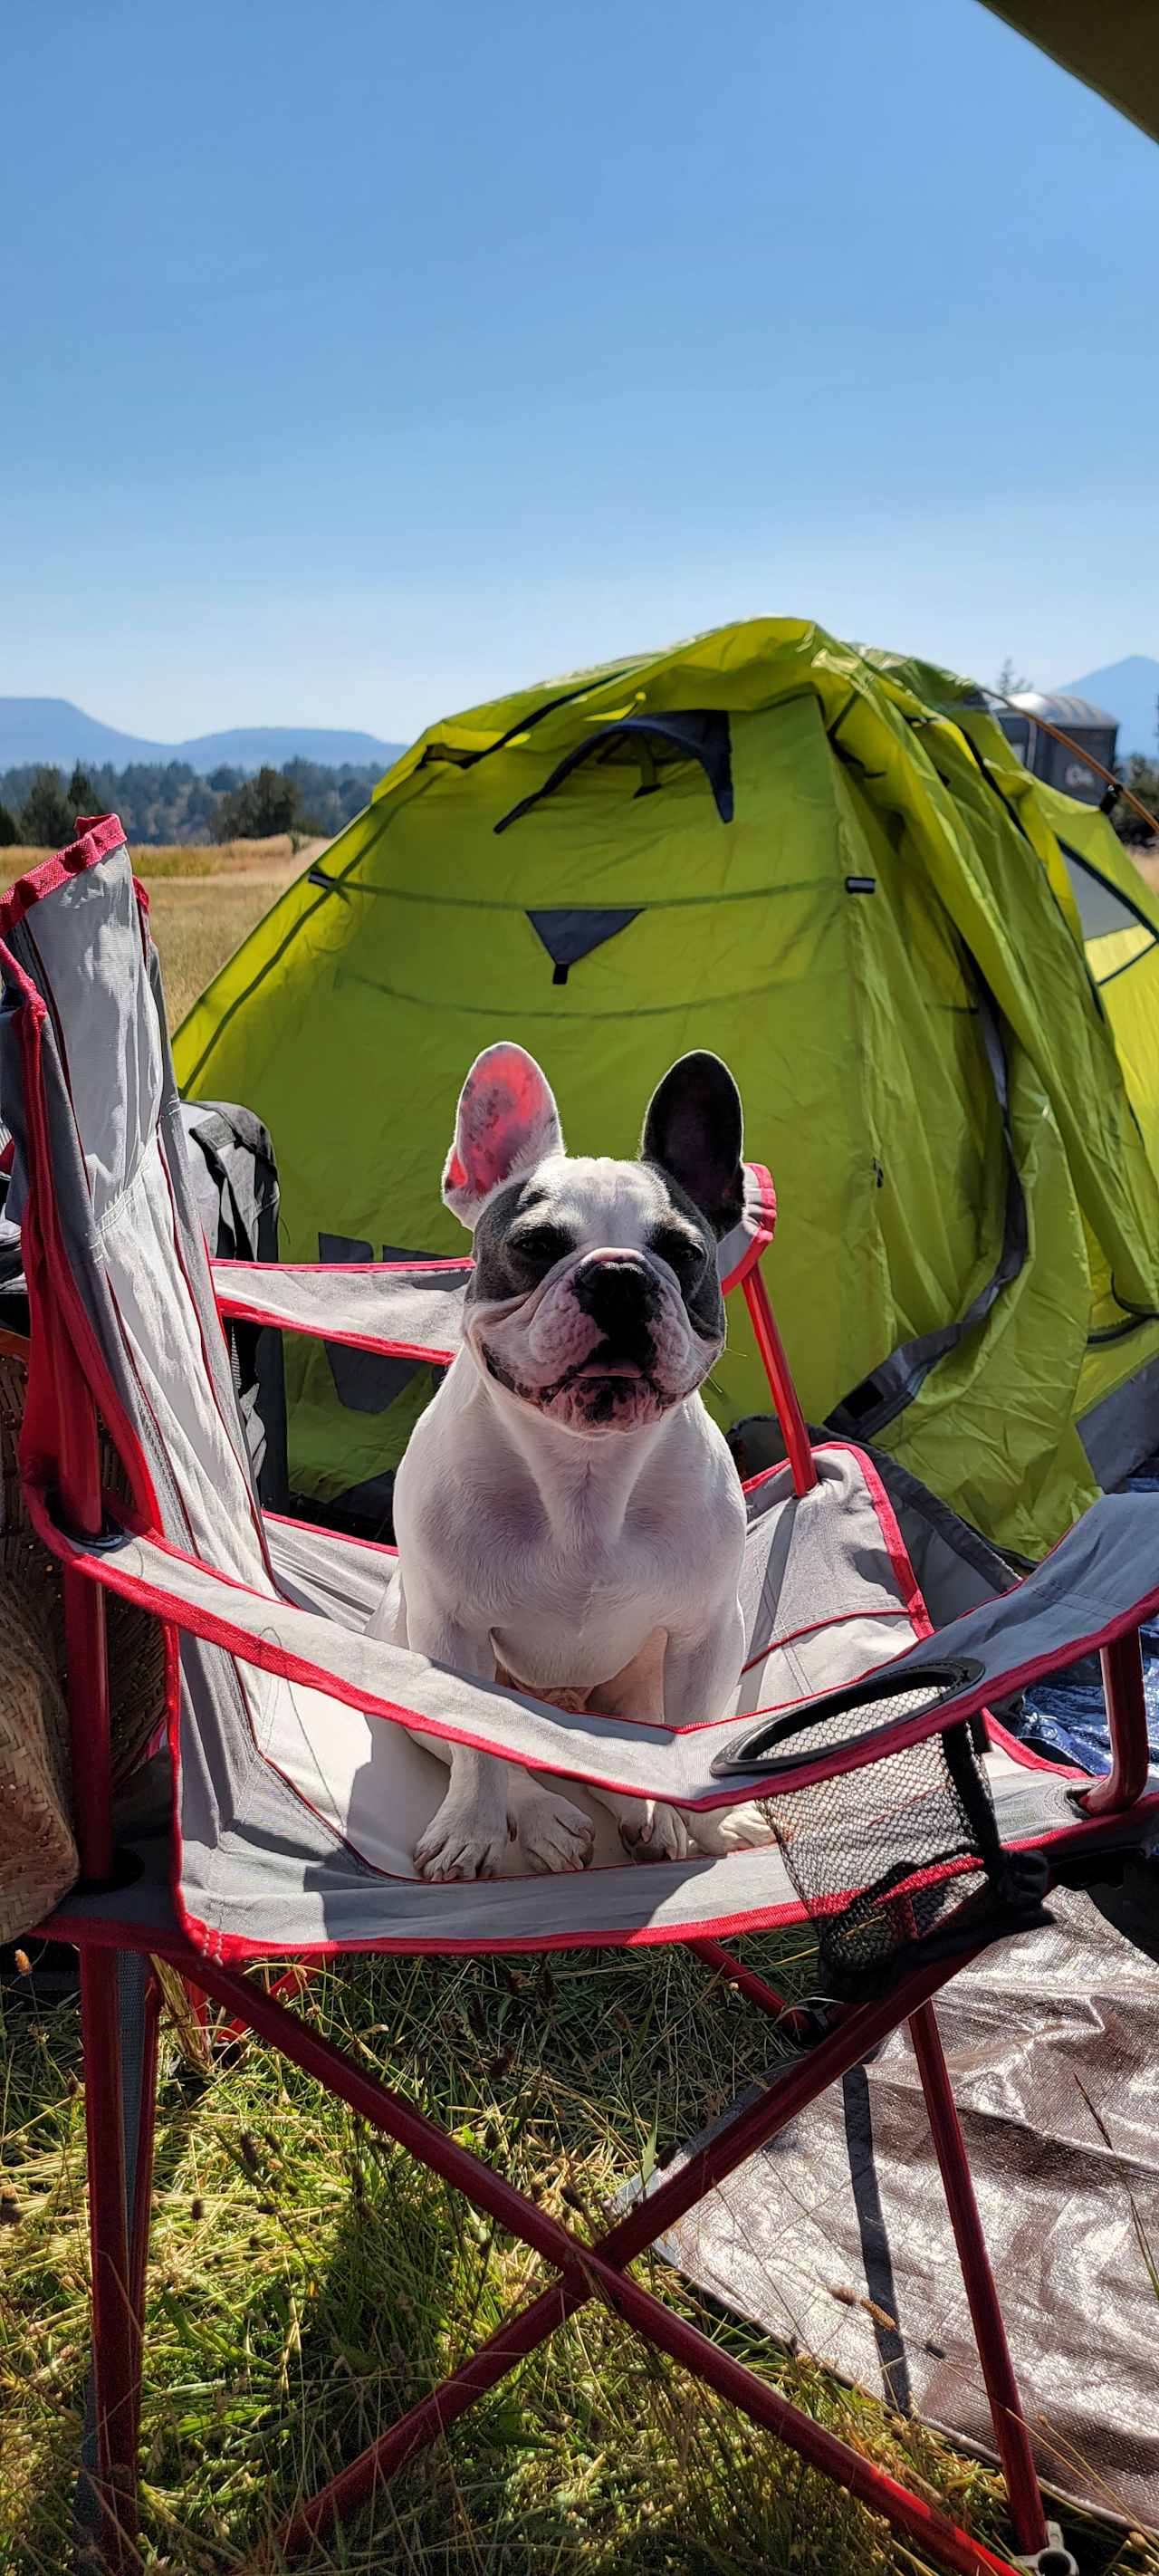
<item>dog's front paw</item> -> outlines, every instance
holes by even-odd
[[[514,1809],[519,1841],[533,1872],[543,1874],[578,1871],[589,1866],[594,1846],[594,1827],[589,1817],[562,1794],[546,1789],[532,1789],[520,1795]]]
[[[695,1845],[703,1854],[719,1857],[741,1850],[766,1846],[775,1841],[774,1831],[759,1806],[752,1802],[728,1808],[718,1815],[696,1815],[693,1822]]]
[[[649,1800],[626,1801],[618,1819],[620,1839],[634,1861],[641,1862],[668,1861],[686,1858],[690,1847],[688,1831],[681,1815],[671,1806]]]
[[[509,1837],[506,1810],[481,1809],[477,1797],[460,1797],[451,1789],[414,1847],[414,1860],[422,1876],[431,1882],[496,1878],[499,1872]]]

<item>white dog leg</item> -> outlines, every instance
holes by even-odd
[[[614,1816],[625,1850],[638,1862],[680,1860],[689,1850],[688,1830],[678,1811],[663,1802],[629,1796],[591,1784],[591,1794]],[[635,1717],[660,1724],[664,1722],[663,1692],[665,1645],[664,1631],[657,1630],[625,1669],[592,1692],[589,1705],[601,1714]]]
[[[448,1789],[433,1818],[416,1841],[413,1857],[421,1875],[432,1882],[497,1877],[513,1830],[508,1813],[508,1766],[499,1758],[417,1731],[415,1740],[450,1769]],[[412,1592],[404,1600],[400,1591],[394,1641],[432,1660],[478,1678],[493,1679],[494,1657],[489,1637],[479,1638]]]
[[[739,1850],[767,1846],[775,1840],[773,1829],[757,1805],[751,1802],[692,1817],[691,1824],[697,1849],[708,1856],[722,1857]]]
[[[445,1797],[414,1848],[414,1858],[422,1876],[433,1881],[492,1878],[498,1875],[510,1836],[506,1765],[497,1759],[458,1745],[450,1749],[450,1781]],[[439,1740],[420,1735],[417,1740],[443,1760],[447,1753]]]
[[[589,1816],[554,1786],[543,1784],[517,1764],[508,1765],[508,1797],[511,1817],[521,1848],[536,1875],[579,1871],[589,1865],[594,1847],[594,1826]]]

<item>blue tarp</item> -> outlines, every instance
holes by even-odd
[[[1092,1656],[1027,1691],[1017,1732],[1031,1747],[1045,1755],[1070,1762],[1093,1774],[1106,1771],[1111,1764],[1098,1658]],[[1159,1766],[1159,1620],[1143,1625],[1144,1670],[1151,1755]],[[1139,1474],[1126,1480],[1123,1491],[1159,1492],[1159,1459],[1151,1459]]]

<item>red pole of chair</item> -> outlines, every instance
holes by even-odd
[[[93,2361],[102,2555],[111,2576],[140,2564],[135,2542],[137,2523],[136,2457],[141,2342],[134,2272],[143,2280],[143,2251],[136,2266],[130,2261],[121,2067],[118,1955],[84,1946],[79,1961],[91,2252]],[[73,1809],[82,1881],[108,1883],[114,1871],[110,1713],[104,1599],[100,1586],[65,1564],[63,1579]],[[88,1537],[100,1532],[103,1517],[97,1420],[91,1394],[60,1317],[56,1317],[51,1342],[57,1405],[58,1506],[67,1525]]]
[[[80,1995],[84,2074],[91,2266],[92,2336],[102,2563],[109,2576],[126,2576],[141,2565],[135,2543],[137,2524],[136,2453],[140,2363],[140,2333],[132,2296],[127,2241],[117,1953],[86,1946],[80,1953]]]
[[[1149,1744],[1140,1634],[1136,1628],[1101,1650],[1101,1665],[1112,1755],[1112,1771],[1081,1795],[1081,1804],[1088,1816],[1126,1810],[1144,1793],[1149,1777]]]
[[[743,1291],[785,1445],[797,1495],[803,1495],[819,1482],[807,1428],[759,1264],[755,1264],[742,1281]]]
[[[915,2052],[933,2140],[955,2239],[1019,2552],[1030,2558],[1047,2549],[1048,2534],[1041,2495],[965,2146],[932,2001],[924,2003],[910,2018],[908,2026]]]
[[[95,1885],[109,1881],[113,1872],[111,1741],[104,1595],[100,1586],[66,1564],[62,1579],[68,1687],[73,1810],[82,1879]],[[52,1348],[57,1407],[58,1502],[67,1524],[85,1537],[100,1533],[103,1515],[97,1423],[91,1394],[60,1318],[54,1317]]]
[[[129,2245],[131,2299],[140,2332],[142,2328],[150,2225],[155,2126],[161,1989],[154,1969],[149,1973],[144,2000],[144,2026],[142,2048],[141,2108],[134,2176],[133,2206]]]
[[[684,1945],[696,1957],[756,2007],[784,2026],[787,2038],[794,2040],[811,2023],[809,2014],[788,1999],[722,1945],[709,1938],[693,1938]]]

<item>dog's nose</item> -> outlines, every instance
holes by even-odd
[[[579,1305],[607,1338],[634,1329],[655,1311],[660,1297],[659,1283],[643,1257],[629,1252],[605,1251],[594,1254],[580,1266],[574,1281],[574,1294]]]

